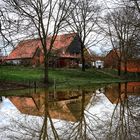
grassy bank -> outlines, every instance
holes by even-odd
[[[122,81],[122,80],[116,77],[113,77],[100,72],[95,70],[96,69],[87,69],[86,72],[83,72],[79,69],[50,69],[49,72],[49,76],[51,83],[55,83],[56,85],[61,87],[70,86],[78,86],[87,85],[91,85],[94,83],[105,83],[118,82]],[[0,81],[7,81],[19,83],[27,83],[35,81],[40,84],[43,80],[43,69],[41,68],[31,68],[27,67],[11,66],[1,66],[0,69]]]

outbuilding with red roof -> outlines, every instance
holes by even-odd
[[[70,33],[72,34],[67,34],[59,35],[57,36],[52,49],[51,56],[49,62],[50,66],[61,67],[69,67],[73,66],[77,64],[77,66],[80,59],[80,43],[76,34],[77,33]],[[44,59],[43,50],[41,46],[41,42],[40,39],[30,39],[28,40],[20,41],[16,48],[12,51],[6,59],[6,61],[11,61],[15,63],[19,62],[18,63],[26,65],[38,65],[43,64]],[[49,49],[50,43],[50,38],[52,37],[48,37],[47,40],[47,49]]]

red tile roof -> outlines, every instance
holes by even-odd
[[[34,54],[39,46],[40,46],[41,42],[37,39],[33,39],[29,40],[21,41],[17,46],[10,54],[7,58],[8,60],[13,59],[27,58],[31,58],[35,55]]]
[[[21,41],[17,46],[10,54],[7,58],[7,60],[17,59],[28,58],[32,58],[34,55],[37,49],[37,48],[41,48],[42,50],[41,45],[41,41],[38,39],[31,39],[29,40]],[[71,43],[76,35],[76,33],[70,33],[72,34],[67,34],[59,35],[57,36],[55,41],[53,45],[53,49],[56,50],[63,48],[65,48],[66,49]],[[50,44],[50,37],[48,37],[47,42],[47,48],[49,48]]]
[[[55,50],[63,48],[67,48],[71,43],[76,35],[76,33],[70,33],[72,34],[67,34],[59,35],[57,36],[53,45],[54,46],[53,49]],[[48,39],[49,41],[47,45],[48,48],[50,45],[50,38]]]

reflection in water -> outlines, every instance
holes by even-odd
[[[18,96],[12,96],[14,95],[6,96],[8,97],[2,101],[3,105],[0,110],[0,116],[2,116],[3,110],[9,112],[8,117],[2,118],[0,117],[1,120],[0,131],[1,132],[0,136],[4,138],[15,139],[26,139],[43,140],[47,139],[68,140],[88,140],[92,139],[111,140],[132,140],[140,138],[140,107],[139,103],[140,99],[140,83],[136,83],[127,83],[111,85],[107,85],[106,87],[99,89],[95,91],[87,91],[82,89],[73,91],[64,91],[52,92],[47,90],[41,91],[37,91],[26,95],[22,94]],[[5,101],[13,107],[9,110],[5,108],[10,105],[4,105]]]
[[[140,104],[139,106],[140,99],[139,94],[140,96],[140,83],[131,82],[131,83],[118,84],[118,85],[107,88],[106,89],[105,94],[108,98],[113,104],[115,103],[116,105],[112,113],[110,125],[110,129],[108,137],[110,138],[108,139],[124,140],[128,140],[139,139],[140,137],[140,133],[139,135],[140,129],[140,123],[139,125],[140,119]]]
[[[0,96],[0,102],[2,102],[2,96]]]
[[[80,111],[81,111],[80,107],[82,96],[80,92],[79,91],[71,93],[69,92],[61,92],[55,93],[55,95],[51,92],[46,92],[48,91],[40,93],[32,94],[31,95],[27,97],[23,96],[11,96],[7,98],[17,107],[17,108],[21,113],[31,115],[39,116],[43,116],[45,112],[46,107],[48,108],[49,113],[52,119],[58,119],[70,121],[77,121],[77,120],[80,116]],[[92,95],[87,94],[85,98],[87,99],[86,103],[87,105]],[[45,104],[47,100],[47,107]]]

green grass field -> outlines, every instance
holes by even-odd
[[[52,84],[54,83],[59,86],[62,87],[69,86],[74,86],[91,85],[96,83],[99,84],[117,82],[122,82],[122,80],[116,77],[112,77],[111,75],[107,75],[98,71],[94,69],[88,69],[84,72],[81,71],[81,69],[49,69],[49,80]],[[35,81],[39,83],[41,83],[43,80],[43,72],[44,74],[43,68],[35,68],[19,66],[0,66],[0,81],[6,81],[20,83],[28,83],[29,81],[33,82]]]

